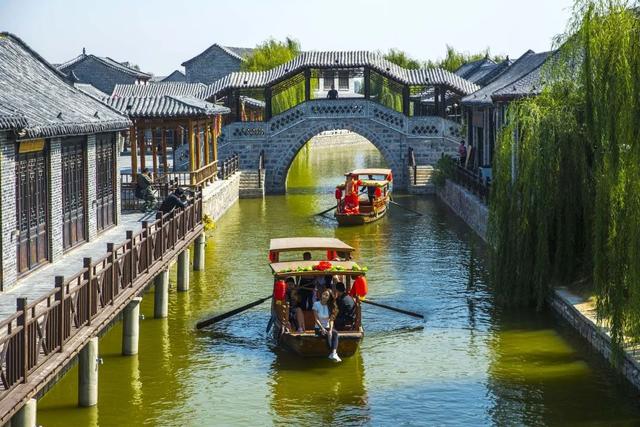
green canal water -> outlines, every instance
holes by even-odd
[[[45,426],[59,426],[360,425],[639,425],[640,417],[637,395],[588,349],[578,337],[549,314],[523,310],[512,312],[496,308],[487,275],[485,250],[477,237],[436,198],[400,196],[396,200],[425,214],[419,218],[394,208],[385,219],[364,227],[340,228],[330,219],[311,215],[333,204],[333,187],[344,171],[355,167],[384,165],[374,147],[349,148],[320,147],[302,151],[290,169],[287,195],[240,201],[219,222],[206,247],[206,271],[192,274],[191,291],[178,294],[172,286],[168,319],[152,319],[153,297],[150,292],[143,298],[139,356],[121,357],[121,325],[114,326],[100,341],[100,354],[104,361],[99,374],[99,404],[93,408],[77,408],[77,367],[73,369],[39,401],[38,423]],[[366,336],[359,352],[339,365],[324,359],[303,360],[271,346],[264,335],[270,309],[268,303],[204,332],[195,332],[194,323],[208,314],[220,312],[270,294],[272,283],[267,264],[267,248],[270,237],[307,235],[336,236],[357,248],[357,258],[369,268],[370,299],[426,313],[425,323],[370,306],[363,307]]]

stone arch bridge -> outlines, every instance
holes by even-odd
[[[405,69],[388,61],[378,54],[364,51],[341,52],[303,52],[292,60],[268,71],[254,72],[233,72],[208,86],[197,97],[228,106],[231,112],[218,142],[219,158],[223,159],[235,153],[239,155],[241,169],[258,169],[260,153],[264,151],[266,174],[264,182],[268,193],[285,192],[287,171],[298,151],[312,137],[323,131],[337,129],[346,129],[360,134],[376,146],[394,172],[396,188],[406,188],[409,180],[409,148],[417,165],[433,165],[442,155],[455,153],[460,140],[461,123],[460,98],[479,89],[475,84],[445,70],[439,69]]]
[[[266,122],[236,122],[224,126],[218,143],[219,157],[225,158],[235,153],[239,154],[241,169],[257,169],[260,153],[264,151],[265,188],[268,193],[281,193],[285,191],[288,170],[299,150],[314,136],[326,130],[345,129],[354,132],[368,139],[380,152],[388,165],[394,172],[394,184],[397,189],[406,189],[409,181],[409,148],[413,149],[417,165],[434,165],[443,154],[456,155],[461,138],[461,126],[456,122],[435,116],[408,117],[373,101],[362,99],[346,99],[342,100],[315,100],[304,102]]]

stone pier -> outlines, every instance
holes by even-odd
[[[78,398],[79,406],[84,407],[96,406],[98,399],[98,337],[92,337],[80,352],[79,357],[78,382]]]
[[[168,296],[169,284],[169,271],[165,270],[160,273],[155,277],[154,282],[154,318],[166,318],[168,315],[168,302],[169,294]]]
[[[177,290],[180,292],[184,292],[189,290],[189,284],[190,254],[189,249],[186,249],[178,255],[177,268]]]
[[[122,348],[122,355],[134,355],[138,353],[139,335],[140,307],[141,297],[136,297],[126,307],[123,312],[123,325]]]

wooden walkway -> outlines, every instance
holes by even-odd
[[[32,300],[19,298],[11,313],[2,317],[0,323],[0,425],[4,425],[24,404],[58,376],[80,351],[91,337],[98,335],[126,306],[133,298],[140,294],[151,280],[162,271],[203,232],[202,215],[202,193],[197,191],[192,202],[186,209],[155,218],[145,224],[137,233],[129,232],[120,243],[108,245],[106,254],[88,264],[59,267],[52,267],[46,274],[54,286]],[[59,275],[54,278],[52,272],[70,268],[76,271],[66,276]]]

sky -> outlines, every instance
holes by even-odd
[[[180,64],[201,52],[214,43],[230,46],[252,47],[270,37],[282,39],[288,36],[300,41],[304,50],[383,50],[398,48],[421,60],[443,58],[447,44],[465,52],[477,52],[489,48],[493,54],[501,54],[516,58],[529,49],[536,51],[550,50],[554,36],[565,30],[574,0],[332,0],[314,1],[292,0],[43,0],[0,0],[0,30],[16,34],[52,63],[64,62],[80,54],[84,46],[89,53],[138,64],[142,70],[164,76],[176,69],[184,70]]]

